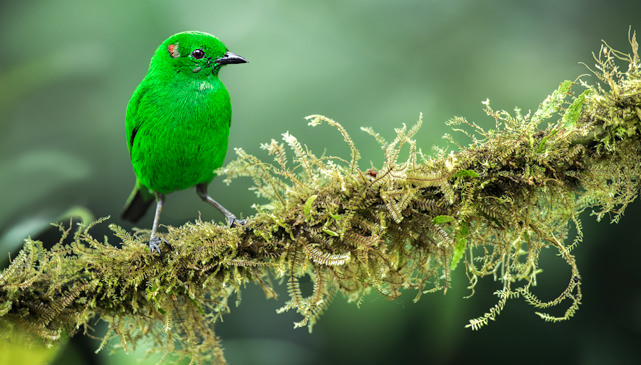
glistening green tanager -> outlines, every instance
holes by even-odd
[[[165,40],[154,53],[147,74],[134,92],[128,104],[126,115],[126,139],[134,172],[137,178],[135,186],[128,200],[122,217],[135,222],[142,217],[155,198],[157,205],[149,245],[150,251],[160,253],[160,239],[156,234],[164,201],[165,194],[195,186],[199,197],[214,206],[224,214],[230,224],[244,224],[207,194],[207,187],[214,177],[214,170],[221,166],[226,154],[231,118],[231,106],[229,94],[218,75],[221,68],[228,64],[247,63],[246,59],[228,51],[225,45],[215,37],[207,33],[192,31],[175,34]]]

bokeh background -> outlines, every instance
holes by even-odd
[[[367,125],[389,138],[401,123],[414,123],[422,111],[425,122],[417,137],[419,146],[428,153],[433,145],[444,146],[445,121],[459,115],[490,127],[494,122],[483,114],[480,102],[488,97],[495,108],[532,110],[562,81],[589,72],[581,62],[591,65],[602,40],[626,52],[628,26],[641,31],[641,2],[596,0],[484,1],[353,0],[310,2],[287,0],[263,1],[128,1],[33,0],[0,3],[0,248],[5,264],[27,235],[46,238],[47,225],[76,206],[97,217],[112,216],[111,221],[132,228],[118,218],[134,181],[124,137],[124,114],[129,97],[146,72],[151,54],[164,39],[175,32],[195,29],[216,34],[234,52],[251,60],[249,64],[227,67],[220,74],[232,97],[234,114],[227,162],[234,157],[232,146],[266,158],[259,145],[288,131],[315,151],[348,156],[348,149],[332,127],[308,128],[302,117],[318,112],[343,123],[363,154],[362,169],[380,166],[381,148],[358,128]],[[260,289],[249,284],[240,303],[216,326],[231,364],[524,363],[610,364],[641,363],[641,275],[639,271],[641,203],[635,202],[616,226],[584,214],[585,240],[574,252],[583,277],[583,304],[574,319],[558,324],[547,324],[534,315],[534,309],[520,300],[511,300],[497,321],[477,332],[463,328],[469,319],[481,315],[497,301],[491,294],[501,286],[487,278],[477,286],[476,294],[468,300],[467,280],[460,264],[449,292],[426,295],[416,304],[410,291],[392,303],[372,292],[358,308],[338,295],[312,332],[292,328],[297,314],[275,314],[287,296],[283,287],[280,300],[267,300]],[[144,359],[144,346],[132,354],[92,354],[100,342],[79,335],[57,352],[55,364],[124,364],[155,363],[155,358]],[[198,218],[222,220],[217,212],[202,203],[192,190],[170,194],[161,223],[176,225]],[[538,294],[543,298],[554,298],[566,286],[570,272],[561,259],[549,251],[542,256]],[[209,188],[214,197],[232,211],[245,217],[252,214],[253,193],[247,190],[250,182],[239,180],[228,187],[218,179]],[[139,226],[149,228],[151,213]],[[97,323],[97,334],[105,330]]]

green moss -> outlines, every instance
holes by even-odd
[[[40,242],[27,239],[23,249],[0,277],[0,322],[3,327],[16,324],[45,341],[51,342],[87,329],[89,321],[97,316],[111,324],[103,345],[116,335],[124,349],[133,349],[143,337],[151,340],[158,351],[202,362],[224,362],[222,347],[214,332],[214,323],[229,310],[228,301],[233,293],[239,298],[246,283],[257,283],[269,297],[276,297],[270,277],[287,282],[289,297],[280,311],[296,310],[303,318],[294,325],[312,328],[336,292],[357,303],[371,290],[393,300],[406,290],[421,294],[449,288],[452,269],[463,263],[473,292],[478,279],[489,276],[503,283],[496,305],[483,315],[470,321],[468,326],[476,330],[496,318],[508,300],[522,298],[538,310],[541,318],[554,322],[570,318],[581,303],[581,276],[571,251],[581,240],[579,214],[589,208],[599,220],[607,215],[617,221],[627,205],[636,198],[641,179],[641,72],[636,41],[632,36],[633,53],[629,56],[604,46],[596,57],[598,78],[609,89],[566,80],[532,113],[496,111],[485,101],[485,112],[496,121],[496,128],[488,131],[460,117],[449,123],[470,138],[469,146],[458,146],[452,141],[455,152],[440,151],[428,158],[416,146],[414,136],[422,124],[396,129],[396,137],[389,143],[370,129],[364,129],[381,145],[385,157],[376,168],[364,172],[358,169],[359,152],[342,125],[318,114],[307,118],[312,126],[327,124],[337,129],[350,148],[350,159],[315,155],[290,134],[262,146],[273,159],[270,163],[236,148],[237,159],[218,172],[228,180],[249,176],[260,202],[246,227],[229,228],[203,220],[168,229],[162,257],[151,255],[147,249],[148,231],[133,235],[112,223],[112,243],[91,236],[91,226],[78,228],[70,245],[59,244],[45,251]],[[542,301],[533,293],[542,249],[555,249],[571,268],[567,286],[554,300]],[[298,280],[307,275],[313,282],[312,294],[303,296]],[[566,304],[564,316],[556,317],[544,312],[550,307]],[[615,59],[626,61],[627,71],[619,70]],[[398,157],[405,146],[410,151],[406,160]],[[61,227],[63,239],[72,234],[71,229]],[[573,239],[567,236],[572,226],[579,232]],[[575,96],[579,83],[585,90]]]

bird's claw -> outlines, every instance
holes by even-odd
[[[245,219],[239,219],[234,216],[230,216],[232,217],[227,217],[228,224],[230,228],[234,227],[235,226],[245,226],[247,222],[247,220]]]
[[[149,248],[152,254],[156,253],[156,251],[159,255],[161,254],[160,245],[162,242],[167,243],[166,240],[162,239],[155,235],[151,235],[149,243]]]

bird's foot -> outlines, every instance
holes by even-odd
[[[161,254],[160,245],[162,242],[167,243],[167,241],[158,237],[159,236],[153,235],[150,238],[149,244],[149,248],[152,254],[156,253],[156,251],[159,255]]]
[[[227,217],[228,224],[230,228],[237,226],[245,226],[247,222],[247,220],[245,219],[239,219],[237,218],[233,215]]]

